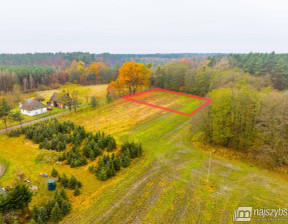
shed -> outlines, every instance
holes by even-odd
[[[47,105],[60,108],[67,108],[63,102],[61,102],[59,98],[60,98],[58,93],[54,92],[49,101],[48,103],[47,101]]]
[[[50,179],[48,179],[47,182],[48,190],[53,191],[51,190],[55,190],[57,185],[56,184],[56,179],[54,178]]]

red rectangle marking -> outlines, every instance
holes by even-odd
[[[206,98],[189,94],[178,92],[173,91],[159,88],[154,88],[152,89],[143,91],[123,97],[123,99],[127,100],[141,104],[156,108],[171,112],[179,114],[186,116],[191,116],[212,102],[211,99]],[[160,91],[175,94],[202,100],[207,102],[200,106],[192,112],[188,114],[189,113],[186,113],[178,111],[164,107],[157,105],[141,101],[133,99],[132,98],[132,97],[142,95],[146,93],[152,92],[155,91]]]

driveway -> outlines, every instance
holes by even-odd
[[[33,121],[27,122],[22,124],[23,127],[31,124],[39,122],[45,120],[59,116],[69,113],[70,112],[64,112],[57,114],[53,115],[43,118],[38,119]],[[14,129],[20,128],[21,126],[22,125],[17,125],[15,126],[10,127],[9,126],[8,131],[10,131]],[[6,133],[6,129],[2,129],[1,131],[0,129],[0,134],[2,134]]]

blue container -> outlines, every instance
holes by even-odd
[[[50,191],[55,190],[57,186],[56,181],[56,180],[54,177],[53,179],[49,179],[47,180],[48,190]]]

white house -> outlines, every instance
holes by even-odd
[[[40,114],[48,112],[47,111],[47,107],[43,104],[34,99],[28,99],[20,106],[21,112],[21,113],[27,115],[32,116]]]

